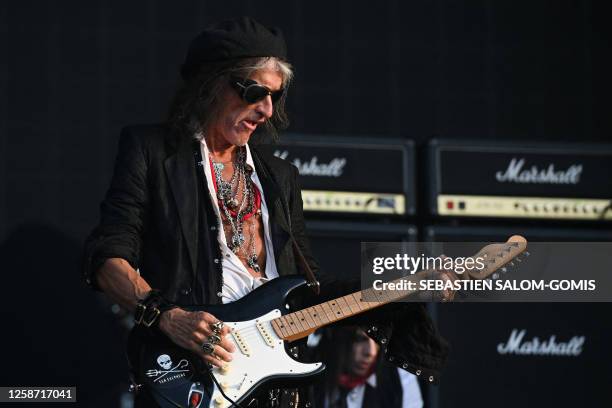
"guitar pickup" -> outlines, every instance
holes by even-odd
[[[274,340],[271,335],[262,322],[257,322],[256,325],[260,334],[261,334],[264,340],[267,345],[273,348],[275,347]]]
[[[231,333],[233,337],[241,352],[248,357],[249,355],[250,357],[250,350],[247,343],[246,342],[238,330],[232,330]]]

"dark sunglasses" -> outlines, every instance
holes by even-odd
[[[277,102],[283,94],[283,89],[273,92],[268,88],[251,79],[231,78],[230,83],[236,90],[243,100],[249,104],[253,104],[259,102],[269,95],[270,95],[273,103]]]

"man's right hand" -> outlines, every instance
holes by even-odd
[[[202,311],[196,312],[191,312],[178,308],[174,308],[163,313],[160,317],[159,328],[165,334],[176,344],[195,353],[211,364],[220,368],[224,366],[232,360],[231,353],[235,351],[235,347],[230,336],[226,336],[232,331],[226,325],[222,329],[220,334],[221,340],[219,344],[215,346],[213,354],[205,354],[202,348],[202,344],[209,341],[209,337],[213,334],[213,324],[220,321],[211,314]]]

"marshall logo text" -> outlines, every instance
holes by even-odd
[[[553,356],[578,356],[582,353],[582,349],[585,341],[585,336],[575,336],[565,342],[558,342],[555,335],[551,335],[548,340],[541,340],[537,337],[534,337],[530,340],[524,340],[526,330],[513,329],[507,342],[498,344],[497,349],[498,353],[503,355],[507,354]]]
[[[513,157],[505,172],[500,171],[496,172],[495,177],[498,182],[506,182],[526,184],[570,184],[574,185],[580,183],[580,176],[583,169],[582,165],[573,164],[566,170],[556,170],[554,164],[550,163],[546,169],[540,169],[534,165],[529,168],[523,169],[525,162],[524,157],[519,160]]]
[[[308,160],[303,161],[298,158],[292,159],[292,164],[298,168],[300,175],[305,176],[336,177],[340,177],[346,164],[347,160],[346,158],[334,158],[328,163],[318,163],[318,156],[313,156]],[[282,159],[286,160],[289,154],[289,151],[277,151],[273,154]]]

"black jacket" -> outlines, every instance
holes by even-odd
[[[193,138],[176,133],[161,125],[129,126],[122,131],[112,183],[101,206],[101,221],[86,241],[83,272],[86,282],[95,288],[94,273],[106,258],[117,257],[127,260],[153,288],[161,290],[168,299],[179,305],[220,303],[222,283],[222,261],[216,234],[222,233],[201,171],[197,171]],[[297,265],[291,239],[295,240],[321,283],[322,292],[317,303],[358,290],[359,282],[340,282],[320,271],[311,253],[306,235],[297,169],[288,162],[263,151],[255,146],[251,146],[255,167],[263,188],[270,214],[270,226],[276,262],[280,276],[303,273]],[[354,322],[367,325],[367,333],[380,343],[388,361],[435,382],[446,358],[447,345],[438,335],[423,306],[414,302],[386,306],[365,314]]]

